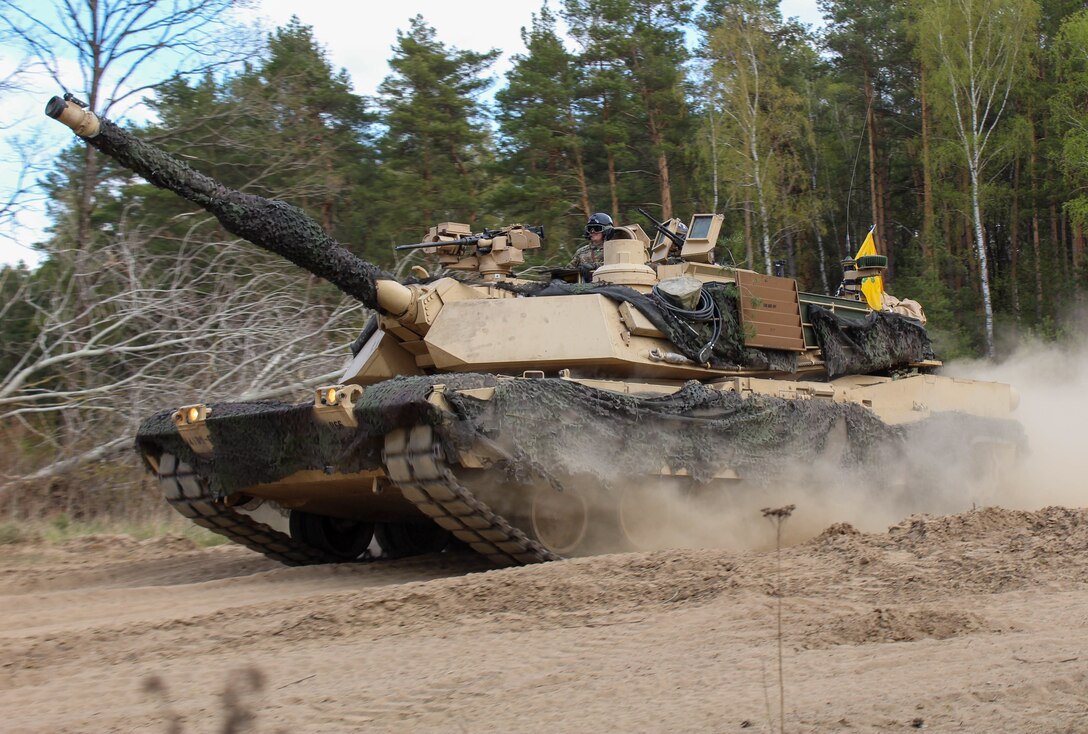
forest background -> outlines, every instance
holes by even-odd
[[[393,245],[414,242],[435,222],[458,221],[480,228],[514,222],[544,225],[548,236],[536,263],[566,263],[591,212],[604,211],[620,222],[640,222],[639,206],[663,219],[713,210],[727,217],[717,259],[768,273],[777,260],[807,291],[831,292],[839,282],[840,266],[874,226],[878,250],[889,257],[888,291],[923,302],[939,357],[1006,354],[1027,337],[1066,341],[1073,336],[1086,287],[1085,226],[1088,221],[1088,9],[1078,0],[820,0],[825,25],[818,33],[781,17],[776,0],[551,0],[522,32],[525,49],[499,79],[490,70],[500,52],[463,51],[445,43],[420,15],[398,32],[387,76],[374,97],[357,95],[346,72],[334,69],[313,30],[296,19],[264,36],[235,22],[234,0],[74,0],[49,6],[61,23],[45,23],[20,0],[0,0],[0,40],[24,51],[24,65],[0,83],[0,93],[23,84],[23,71],[45,69],[106,117],[141,97],[150,113],[135,131],[231,187],[296,203],[358,256],[400,273],[419,260],[394,258]],[[159,501],[130,450],[141,418],[165,407],[218,400],[299,399],[309,388],[338,377],[348,345],[368,316],[361,307],[320,281],[227,234],[209,214],[151,186],[74,139],[40,179],[50,221],[39,266],[5,265],[0,274],[0,505],[5,515],[137,513]],[[57,62],[58,47],[74,49],[83,86],[75,89],[70,66]],[[17,215],[25,189],[0,202],[0,220]],[[147,85],[126,83],[156,68],[168,69]]]

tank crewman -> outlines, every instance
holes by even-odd
[[[569,267],[575,268],[583,273],[583,280],[590,281],[592,271],[604,264],[604,242],[613,237],[614,225],[612,218],[607,213],[599,212],[591,215],[588,220],[584,230],[584,235],[589,242],[576,250]]]

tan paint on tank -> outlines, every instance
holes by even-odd
[[[553,369],[604,366],[647,377],[705,378],[716,373],[696,366],[663,365],[649,360],[649,351],[662,348],[662,340],[632,335],[623,321],[617,304],[600,294],[548,298],[495,299],[484,301],[450,303],[445,306],[442,319],[436,322],[427,333],[426,343],[436,369],[466,371],[502,371],[509,374],[525,369]]]

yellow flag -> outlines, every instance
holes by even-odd
[[[862,292],[869,307],[874,310],[881,310],[882,306],[883,282],[882,275],[862,278],[861,285]],[[855,256],[855,260],[868,255],[877,255],[873,233],[875,229],[870,230],[861,247]]]

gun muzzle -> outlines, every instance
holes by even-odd
[[[93,138],[99,133],[100,127],[99,117],[89,109],[84,108],[72,101],[55,96],[47,102],[45,113],[50,117],[59,121],[70,128],[79,136],[85,138]]]

